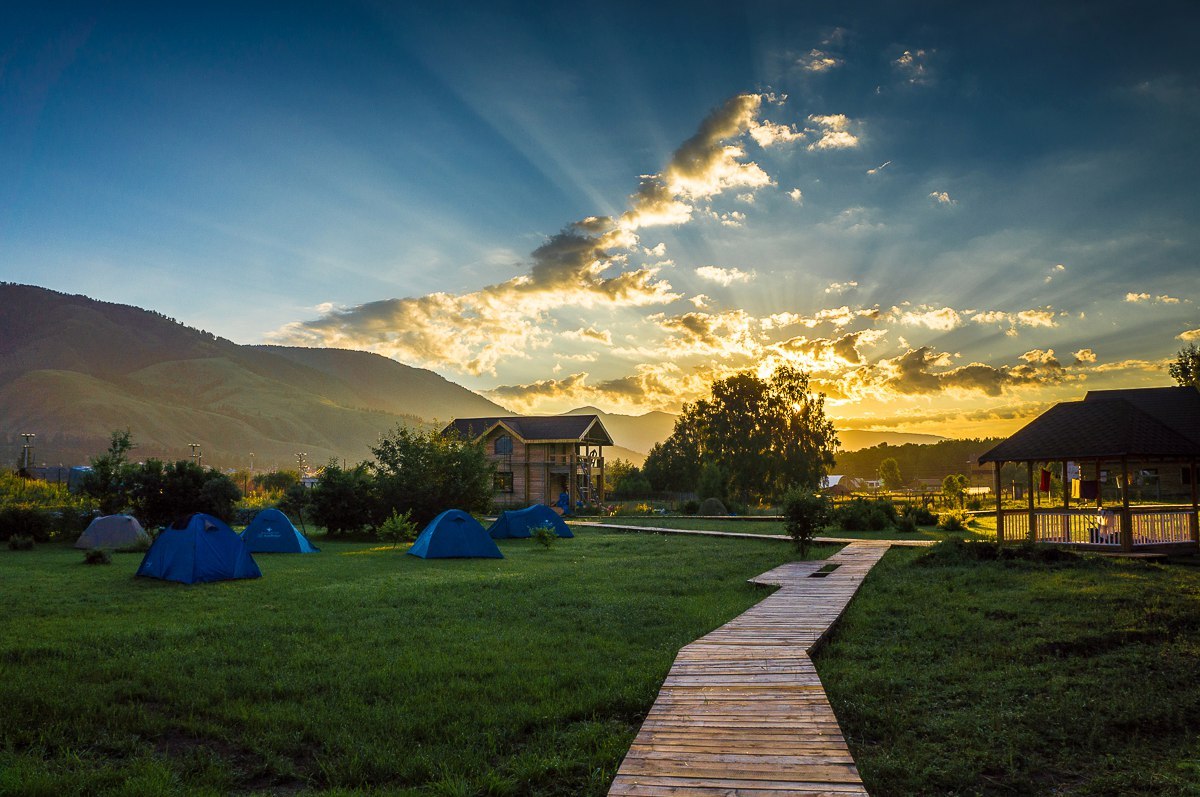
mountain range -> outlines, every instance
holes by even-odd
[[[295,467],[299,452],[314,467],[334,458],[355,462],[370,457],[369,446],[396,424],[429,426],[458,417],[511,415],[505,408],[433,372],[363,351],[239,344],[184,325],[160,313],[26,285],[0,284],[0,456],[6,465],[18,459],[24,433],[33,433],[35,462],[53,464],[81,464],[104,449],[113,430],[129,428],[138,447],[136,457],[174,459],[190,456],[196,443],[206,464],[224,467]],[[580,407],[569,414],[598,414],[617,445],[606,450],[606,457],[641,463],[652,446],[670,435],[676,416],[658,410],[637,416],[606,413],[594,407]],[[935,436],[841,430],[842,448],[851,451],[880,443],[937,442]]]

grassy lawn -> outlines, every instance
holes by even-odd
[[[603,795],[679,648],[738,614],[768,593],[744,581],[794,556],[790,546],[727,540],[581,531],[545,550],[529,540],[501,541],[506,560],[421,560],[386,547],[319,540],[321,555],[258,555],[264,579],[191,586],[133,578],[140,554],[116,554],[112,566],[86,566],[79,551],[46,544],[29,553],[0,550],[0,707],[0,795],[136,795],[245,793]],[[836,549],[822,546],[811,555],[822,558]]]
[[[894,550],[873,570],[816,662],[870,794],[877,796],[925,794],[966,795],[1200,795],[1200,567],[1087,557],[1061,563],[952,561],[938,566],[916,566],[919,550]]]
[[[781,520],[749,520],[734,518],[692,518],[676,516],[617,516],[586,521],[610,524],[710,531],[717,531],[753,534],[782,535],[786,533]],[[994,518],[979,518],[969,531],[956,533],[946,532],[933,526],[920,527],[916,534],[904,534],[893,529],[886,531],[845,531],[836,527],[828,527],[821,535],[842,538],[873,540],[896,539],[914,539],[941,540],[949,537],[970,538],[994,538]]]

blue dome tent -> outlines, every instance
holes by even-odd
[[[537,504],[521,510],[511,510],[503,512],[489,528],[488,533],[493,539],[516,538],[529,538],[533,528],[544,525],[551,525],[558,537],[567,538],[574,536],[570,529],[560,516],[551,508],[541,504]]]
[[[433,519],[420,534],[409,550],[409,554],[423,558],[503,558],[503,555],[479,522],[461,510],[452,509],[445,511]]]
[[[242,538],[220,519],[201,513],[197,513],[186,518],[182,518],[159,534],[145,555],[135,575],[174,581],[189,584],[222,580],[261,577],[261,572]]]
[[[284,513],[277,509],[269,508],[258,512],[242,533],[242,537],[251,553],[270,552],[268,553],[317,553],[320,549],[313,546],[303,533],[295,527]]]

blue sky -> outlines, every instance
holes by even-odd
[[[434,370],[520,411],[557,411],[584,404],[628,412],[677,408],[725,373],[787,362],[807,369],[842,424],[960,434],[1004,432],[1050,403],[1093,388],[1170,383],[1163,364],[1187,341],[1200,339],[1197,198],[1200,71],[1192,34],[1200,13],[1193,4],[1052,3],[1015,11],[1003,3],[850,4],[825,10],[797,4],[342,4],[206,4],[192,8],[122,4],[0,11],[0,278],[144,306],[245,344],[267,341],[366,348]]]

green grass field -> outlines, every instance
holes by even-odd
[[[783,521],[730,518],[691,518],[684,516],[617,516],[587,520],[591,522],[619,525],[730,532],[749,534],[783,535],[785,531]],[[901,540],[941,540],[949,537],[970,538],[994,538],[994,518],[980,517],[969,532],[949,533],[932,526],[920,527],[916,533],[900,533],[893,529],[885,531],[847,531],[834,527],[827,528],[821,535],[840,538],[874,540],[894,539]]]
[[[895,549],[872,572],[815,661],[869,792],[875,797],[923,794],[970,795],[1200,795],[1200,566],[1087,557],[1047,565],[1023,561],[950,563],[935,567],[914,565],[922,551]]]
[[[0,551],[0,707],[0,793],[25,795],[295,793],[603,795],[679,648],[745,610],[769,592],[745,580],[795,556],[788,545],[580,530],[578,536],[545,549],[528,540],[502,541],[505,560],[421,560],[389,547],[320,541],[319,555],[259,555],[264,579],[190,586],[133,578],[140,554],[116,554],[110,566],[85,566],[79,551],[47,544],[31,552]],[[811,554],[823,557],[836,548],[822,547]]]

